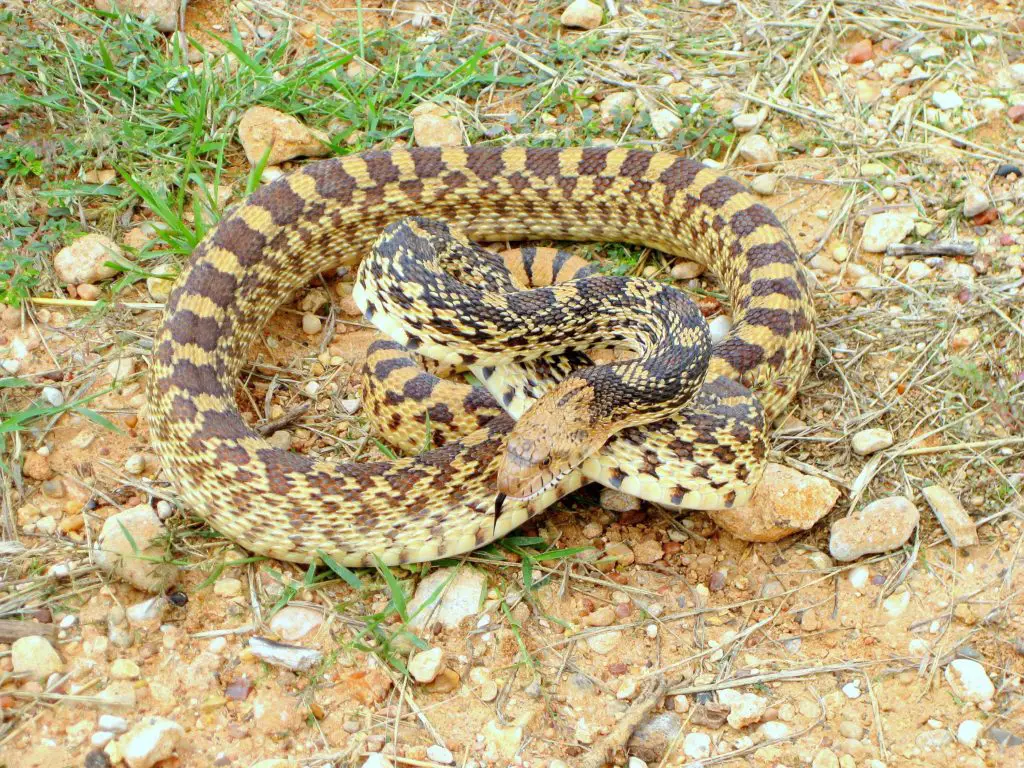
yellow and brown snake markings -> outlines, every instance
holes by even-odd
[[[165,319],[155,341],[148,395],[152,439],[185,502],[214,528],[253,552],[306,563],[323,551],[346,565],[424,561],[466,552],[504,534],[587,481],[593,480],[675,507],[714,509],[745,502],[758,478],[766,451],[764,425],[791,400],[810,366],[813,346],[813,306],[805,276],[791,242],[772,212],[731,179],[695,161],[672,154],[623,149],[505,149],[480,147],[376,152],[312,163],[262,188],[226,216],[200,244],[168,300]],[[275,449],[244,424],[234,399],[237,377],[249,345],[279,303],[321,271],[337,265],[355,266],[390,223],[412,215],[440,219],[475,241],[547,239],[636,243],[702,262],[717,276],[732,301],[733,330],[712,349],[704,384],[694,399],[673,417],[617,432],[599,453],[544,494],[527,502],[508,500],[497,520],[492,518],[496,474],[513,421],[482,394],[457,420],[477,420],[475,431],[418,456],[386,462],[340,464]],[[408,372],[393,344],[371,347],[370,360],[385,380],[404,375],[399,401],[433,398],[436,387]]]

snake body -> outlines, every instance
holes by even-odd
[[[262,188],[227,214],[198,246],[168,299],[164,321],[155,339],[149,386],[149,423],[154,444],[186,503],[220,532],[253,552],[304,563],[326,554],[346,565],[424,561],[466,552],[503,535],[589,479],[675,506],[712,509],[745,502],[765,458],[764,425],[790,402],[810,365],[813,345],[813,303],[792,243],[773,214],[735,181],[695,161],[672,154],[623,149],[425,148],[368,153],[312,163]],[[420,455],[388,462],[339,463],[274,449],[243,422],[233,395],[248,346],[282,300],[322,270],[341,265],[354,266],[391,222],[412,215],[441,219],[476,241],[547,239],[635,243],[702,262],[717,276],[731,300],[734,326],[712,351],[702,389],[677,416],[617,433],[596,457],[529,502],[508,501],[497,519],[493,517],[495,475],[513,419],[499,415],[466,437]]]

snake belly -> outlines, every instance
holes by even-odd
[[[745,502],[765,458],[764,423],[778,415],[795,394],[810,365],[813,351],[813,306],[807,280],[790,239],[772,212],[732,179],[693,160],[668,153],[602,148],[563,149],[474,147],[373,152],[311,163],[267,185],[226,215],[196,249],[167,301],[164,320],[155,338],[148,389],[148,421],[154,445],[186,504],[220,533],[253,552],[285,560],[310,563],[323,553],[348,566],[416,562],[460,554],[500,537],[590,479],[675,506],[714,509]],[[275,449],[245,424],[235,400],[237,378],[249,346],[278,305],[320,271],[339,266],[354,267],[389,223],[412,215],[442,219],[474,241],[549,239],[632,243],[701,262],[717,277],[732,303],[733,329],[714,347],[703,387],[691,405],[672,419],[619,432],[592,461],[535,500],[506,503],[499,518],[493,519],[494,479],[512,418],[499,416],[466,437],[417,456],[385,462],[341,463]]]

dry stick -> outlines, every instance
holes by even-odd
[[[0,643],[11,643],[18,639],[31,636],[52,637],[55,633],[54,625],[33,621],[25,621],[2,619],[0,623]]]
[[[853,661],[837,664],[814,667],[805,667],[747,676],[712,682],[703,685],[675,688],[669,690],[667,695],[689,695],[752,685],[781,680],[791,680],[853,670],[860,670],[874,665],[897,662],[908,663],[908,659],[899,657],[885,659]]]
[[[602,768],[607,762],[612,761],[615,753],[620,748],[624,748],[637,728],[664,697],[668,688],[668,684],[664,677],[660,675],[648,682],[648,689],[637,699],[624,716],[619,719],[610,732],[596,742],[582,763],[582,768]]]
[[[948,256],[974,256],[978,251],[976,243],[963,241],[951,241],[953,242],[931,243],[889,244],[886,249],[886,255],[893,257],[918,256],[931,256],[935,255]]]
[[[276,419],[271,420],[257,427],[257,432],[263,436],[267,436],[291,423],[306,413],[310,407],[310,403],[306,402],[287,412]]]

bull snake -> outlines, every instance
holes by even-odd
[[[809,367],[813,348],[813,303],[792,243],[773,214],[730,178],[698,162],[672,154],[623,149],[423,148],[367,153],[311,163],[262,188],[228,214],[197,247],[168,299],[165,319],[155,339],[148,390],[149,423],[153,442],[185,502],[219,532],[255,553],[305,563],[325,554],[346,565],[416,562],[460,554],[498,538],[590,479],[675,507],[716,509],[746,502],[766,457],[764,421],[775,417],[793,397]],[[413,215],[441,219],[474,241],[549,239],[637,243],[705,263],[724,286],[732,305],[734,328],[712,349],[704,383],[694,400],[674,417],[617,432],[600,451],[535,498],[508,501],[494,518],[495,481],[512,419],[497,417],[464,438],[418,456],[388,462],[336,463],[273,448],[242,421],[233,393],[249,345],[280,302],[324,269],[355,265],[391,222]]]

